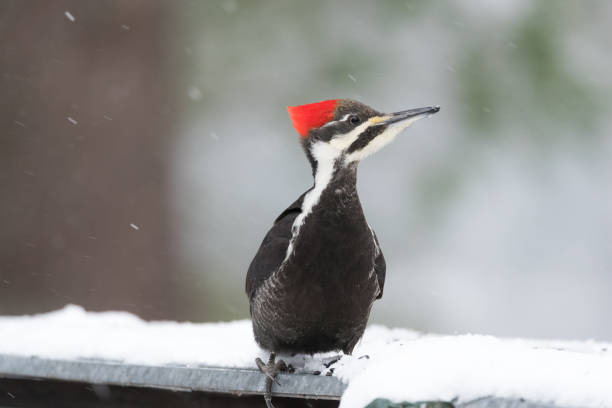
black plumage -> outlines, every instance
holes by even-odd
[[[264,239],[247,272],[247,292],[250,301],[255,339],[263,347],[271,351],[309,353],[337,350],[350,354],[364,331],[373,300],[382,296],[385,276],[385,261],[374,234],[365,219],[356,191],[356,164],[347,169],[340,170],[322,193],[320,200],[306,219],[293,246],[293,251],[279,272],[280,267],[284,260],[292,237],[292,226],[301,209],[304,194],[278,217]]]

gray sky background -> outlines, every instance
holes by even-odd
[[[389,265],[384,299],[374,305],[372,322],[447,333],[473,332],[512,336],[612,339],[610,288],[612,284],[612,151],[610,27],[612,8],[608,2],[457,2],[301,3],[278,6],[226,1],[220,6],[195,4],[184,7],[185,51],[192,62],[185,72],[185,119],[174,156],[174,213],[178,223],[174,231],[184,262],[186,278],[210,320],[248,317],[248,306],[243,291],[243,277],[251,259],[274,218],[312,183],[310,171],[284,107],[331,98],[354,98],[385,112],[440,103],[441,114],[416,124],[384,150],[360,164],[359,190],[368,220],[376,230]]]

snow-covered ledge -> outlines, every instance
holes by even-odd
[[[282,357],[296,368],[296,373],[282,375],[280,387],[274,386],[275,395],[333,399],[341,396],[341,407],[363,407],[379,397],[393,401],[451,401],[457,406],[484,406],[473,402],[484,399],[503,401],[525,400],[534,405],[566,407],[612,407],[612,345],[607,343],[505,339],[479,335],[440,336],[374,325],[369,327],[352,356],[345,356],[328,367],[335,354]],[[254,357],[267,358],[267,353],[259,348],[254,341],[249,320],[201,324],[169,322],[146,322],[126,312],[86,312],[81,307],[70,305],[59,311],[34,316],[0,317],[0,377],[34,377],[109,384],[155,386],[167,388],[223,392],[224,381],[233,382],[239,393],[254,394],[263,392],[263,376],[255,370]]]

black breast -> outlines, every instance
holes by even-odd
[[[301,209],[291,207],[281,215],[264,241],[260,249],[249,269],[251,277],[250,291],[251,309],[255,338],[262,347],[274,351],[312,353],[339,349],[349,354],[365,329],[372,302],[381,293],[384,280],[384,262],[373,233],[366,221],[354,185],[339,181],[330,183],[322,194],[318,203],[304,220],[297,237],[293,239],[289,257],[285,260],[287,246],[291,238],[291,226]],[[275,262],[282,267],[271,270]],[[249,292],[249,281],[247,277],[247,292]]]

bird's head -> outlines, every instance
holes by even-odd
[[[320,165],[333,163],[333,167],[345,167],[356,164],[362,159],[377,151],[390,142],[403,130],[419,119],[426,117],[439,111],[439,106],[432,106],[401,111],[387,114],[379,112],[359,102],[348,99],[335,99],[287,108],[294,127],[299,134],[304,148],[314,170]]]

